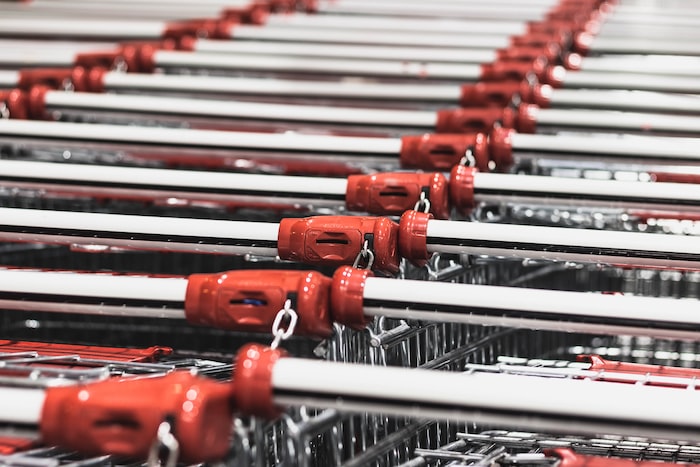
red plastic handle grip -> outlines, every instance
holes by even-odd
[[[438,111],[438,117],[436,127],[436,133],[481,132],[487,132],[499,125],[508,128],[512,128],[524,133],[534,133],[536,129],[536,105],[524,104],[514,108],[510,107],[502,108],[495,107],[475,108],[465,108],[442,110]]]
[[[51,68],[31,69],[24,69],[20,71],[16,87],[27,91],[36,86],[44,86],[53,89],[61,89],[69,85],[75,86],[82,81],[85,72],[85,68],[77,67],[70,69],[55,69]]]
[[[212,274],[194,274],[189,276],[185,300],[185,314],[190,323],[240,331],[269,333],[278,311],[284,307],[286,300],[290,300],[293,308],[299,316],[294,334],[321,337],[328,337],[333,333],[328,308],[330,279],[317,272],[261,270],[257,271],[244,270]]]
[[[27,352],[35,352],[43,356],[64,356],[77,355],[82,359],[92,359],[131,362],[153,362],[164,356],[172,354],[172,348],[156,346],[147,348],[124,348],[80,345],[22,341],[0,340],[0,352],[6,353]],[[66,363],[59,360],[57,364],[61,365]],[[47,364],[52,362],[43,362]]]
[[[364,212],[375,215],[399,215],[408,210],[414,209],[422,194],[430,201],[430,211],[438,219],[449,219],[450,211],[448,196],[448,182],[444,175],[437,173],[390,172],[371,175],[355,175],[348,177],[346,196],[346,206],[348,210]]]
[[[606,371],[620,373],[671,377],[694,379],[700,379],[700,369],[663,366],[658,365],[640,364],[615,361],[606,360],[598,355],[578,355],[577,361],[582,362],[586,362],[591,364],[590,370],[597,371]],[[671,383],[666,383],[649,381],[649,385],[674,385]],[[615,381],[614,376],[608,375],[605,381]],[[683,388],[687,385],[679,383]]]
[[[519,81],[504,81],[482,82],[462,86],[461,90],[460,105],[463,107],[505,107],[511,104],[516,96],[523,102],[534,104],[540,107],[548,107],[550,103],[551,88],[547,85],[532,84],[525,80]]]
[[[448,171],[462,160],[468,152],[472,153],[477,167],[481,170],[488,171],[490,158],[486,134],[481,133],[472,134],[426,134],[419,136],[406,136],[402,138],[402,144],[400,156],[401,165],[405,168],[418,169],[429,171]]]
[[[323,216],[300,219],[281,219],[278,238],[278,253],[280,258],[311,264],[336,265],[336,266],[353,264],[365,245],[374,253],[373,269],[396,274],[399,269],[399,258],[397,249],[398,225],[389,219],[380,217]]]
[[[230,401],[231,386],[194,376],[187,372],[175,372],[163,377],[122,380],[110,380],[86,385],[48,388],[41,416],[40,429],[42,440],[47,444],[56,445],[88,455],[99,455],[110,454],[133,459],[144,459],[156,438],[159,425],[166,419],[172,420],[175,435],[179,443],[181,459],[186,462],[202,462],[220,460],[228,451],[232,420]]]
[[[684,464],[670,462],[650,461],[642,461],[638,460],[586,455],[577,453],[570,449],[564,448],[544,449],[545,455],[559,458],[558,467],[659,467],[665,465],[692,466],[696,466],[699,464]]]

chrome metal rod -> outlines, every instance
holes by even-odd
[[[12,242],[46,243],[81,247],[86,250],[100,251],[110,247],[127,249],[244,255],[249,254],[273,257],[277,255],[278,224],[274,223],[229,221],[92,213],[0,208],[0,239]]]
[[[187,278],[168,278],[137,276],[43,271],[7,269],[0,271],[0,306],[7,310],[38,311],[100,315],[176,319],[185,319],[184,303],[187,284]]]
[[[700,238],[689,236],[671,236],[664,234],[584,230],[550,227],[430,220],[427,227],[427,246],[428,252],[514,257],[562,261],[589,262],[630,266],[650,266],[666,268],[700,268]]]

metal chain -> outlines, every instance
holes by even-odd
[[[375,256],[373,252],[369,248],[369,241],[365,240],[362,248],[358,254],[354,262],[352,267],[356,269],[360,269],[360,260],[365,259],[367,263],[365,269],[371,269],[374,262]]]
[[[431,203],[429,199],[424,191],[422,191],[419,199],[416,203],[414,207],[415,212],[416,211],[421,211],[425,213],[429,212],[431,207]]]
[[[147,461],[147,467],[176,467],[179,455],[179,443],[172,432],[172,427],[169,422],[163,421],[158,428],[156,441],[152,444]],[[165,464],[161,463],[161,454],[164,449],[166,451]]]
[[[459,164],[464,166],[471,167],[475,167],[476,165],[476,160],[474,154],[474,148],[470,145],[466,150],[464,155],[461,159]]]
[[[287,340],[293,335],[298,319],[298,315],[291,307],[291,300],[287,299],[284,304],[283,308],[279,310],[272,324],[272,333],[274,338],[270,346],[272,349],[276,349],[283,340]],[[286,330],[282,327],[284,319],[289,321]]]

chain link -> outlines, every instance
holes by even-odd
[[[474,155],[474,151],[473,147],[469,146],[466,150],[464,155],[461,160],[459,164],[464,166],[471,167],[475,167],[476,165],[476,159]]]
[[[270,346],[272,349],[276,349],[283,340],[287,340],[293,335],[298,319],[298,314],[291,307],[291,300],[287,299],[284,304],[283,308],[279,310],[272,324],[272,333],[274,338]],[[283,322],[285,319],[289,321],[286,329],[282,328]]]
[[[352,267],[356,269],[360,269],[360,260],[362,259],[366,260],[367,263],[364,269],[371,269],[374,262],[375,256],[373,252],[369,248],[369,241],[366,239],[361,250],[358,254],[354,262]]]
[[[424,191],[422,191],[419,199],[416,203],[414,207],[415,212],[416,211],[421,211],[425,213],[429,212],[431,207],[431,203],[429,199]]]
[[[147,462],[147,467],[176,467],[179,455],[179,443],[172,432],[172,427],[169,422],[164,421],[158,426],[157,438],[151,447]],[[161,463],[161,452],[166,451],[165,464]]]

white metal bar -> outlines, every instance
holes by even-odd
[[[690,135],[700,135],[700,118],[693,116],[665,115],[656,113],[622,112],[618,111],[569,109],[537,109],[534,113],[538,128],[546,127],[563,128],[573,128],[585,130],[590,128],[617,131],[624,131],[674,133]]]
[[[620,38],[624,37],[629,38],[635,37],[643,39],[647,39],[653,37],[663,39],[671,37],[684,37],[690,40],[695,40],[699,35],[696,26],[686,25],[643,24],[637,23],[607,23],[605,21],[595,35],[602,37],[615,37]]]
[[[617,265],[648,266],[671,268],[700,268],[700,237],[643,233],[584,230],[550,227],[429,220],[427,228],[427,247],[429,252],[515,257],[564,261],[608,263]]]
[[[521,1],[515,0],[494,0],[489,2],[489,6],[498,5],[503,7],[518,6],[526,6],[534,9],[551,7],[558,3],[556,0],[525,0]],[[482,9],[486,6],[478,0],[436,0],[433,4],[437,8],[441,8],[454,5],[465,6],[471,6],[477,11]],[[395,2],[404,5],[424,4],[423,0],[406,0],[401,2]],[[362,4],[373,3],[372,0],[349,0],[347,4]],[[326,3],[334,4],[333,0]]]
[[[166,28],[166,23],[157,21],[107,20],[62,18],[60,22],[51,17],[33,18],[14,18],[2,17],[0,21],[0,36],[7,37],[45,37],[58,38],[56,37],[110,39],[117,38],[121,40],[136,39],[159,39]]]
[[[581,61],[580,68],[582,71],[643,74],[700,77],[700,59],[696,57],[667,55],[616,55],[612,56],[587,57]]]
[[[588,380],[543,378],[514,375],[475,373],[471,374],[326,362],[303,359],[282,358],[272,367],[271,384],[275,405],[301,405],[335,408],[344,412],[370,412],[430,419],[448,419],[548,432],[571,432],[598,435],[602,433],[642,436],[667,439],[696,439],[697,428],[700,424],[691,408],[700,402],[700,392],[653,386],[602,383]],[[311,380],[307,375],[325,375]],[[573,401],[592,401],[578,404]]]
[[[221,13],[222,7],[217,5],[181,4],[170,5],[143,3],[133,3],[127,6],[116,3],[110,3],[94,2],[88,3],[80,1],[74,2],[60,2],[34,0],[30,2],[17,4],[3,4],[2,9],[3,14],[18,12],[26,16],[47,15],[71,17],[80,16],[87,16],[117,18],[131,18],[140,19],[147,18],[170,19],[186,19],[206,17],[216,17]]]
[[[583,155],[612,156],[626,158],[633,162],[642,162],[646,159],[652,160],[679,161],[690,161],[697,162],[700,158],[700,140],[692,138],[657,137],[625,135],[592,138],[587,136],[557,135],[537,135],[512,133],[511,138],[514,153],[534,153],[544,156],[548,154],[565,155]]]
[[[646,297],[640,297],[478,285],[406,280],[398,281],[390,279],[372,277],[365,281],[363,296],[363,310],[365,315],[432,322],[450,322],[572,332],[613,335],[617,334],[647,336],[659,339],[679,339],[696,340],[700,332],[700,318],[695,301]]]
[[[386,61],[315,58],[278,55],[259,56],[209,53],[197,53],[161,50],[154,53],[155,66],[167,69],[180,68],[198,68],[239,73],[244,72],[299,73],[323,75],[366,76],[381,78],[413,79],[428,80],[433,79],[457,81],[477,81],[481,73],[481,66],[473,64],[431,63],[404,63],[400,61]]]
[[[0,66],[17,68],[30,67],[69,67],[73,65],[77,54],[71,50],[62,50],[37,48],[32,50],[25,49],[13,50],[2,50],[0,57]]]
[[[108,72],[104,75],[103,82],[105,89],[112,91],[127,91],[170,92],[234,95],[329,98],[410,101],[428,101],[456,103],[461,95],[459,86],[437,84],[371,83],[347,81],[334,82],[303,80],[286,80],[270,78],[252,78],[148,74]]]
[[[493,21],[464,19],[460,20],[431,18],[425,19],[402,18],[394,16],[358,16],[325,14],[317,15],[297,14],[293,15],[269,15],[266,25],[274,26],[309,28],[325,28],[345,30],[364,30],[373,29],[387,31],[401,31],[415,33],[462,33],[496,35],[518,35],[526,32],[526,26],[521,21]]]
[[[700,81],[695,77],[654,75],[650,74],[584,71],[566,73],[563,86],[568,89],[579,88],[606,89],[626,89],[695,94],[700,94]]]
[[[395,15],[401,17],[437,17],[479,19],[533,21],[543,18],[545,8],[532,8],[526,5],[505,7],[501,5],[494,5],[482,4],[477,6],[469,4],[465,5],[444,6],[440,8],[428,3],[408,5],[392,2],[354,3],[344,2],[320,4],[318,13],[372,15]]]
[[[9,241],[48,243],[66,245],[79,245],[90,248],[115,247],[119,248],[243,255],[249,254],[273,257],[277,255],[277,245],[278,223],[227,221],[202,219],[138,216],[110,214],[0,208],[0,238]]]
[[[690,25],[700,23],[700,12],[696,9],[689,8],[675,9],[671,8],[665,9],[655,9],[652,11],[642,11],[638,9],[628,8],[622,5],[615,9],[614,14],[607,20],[613,23],[655,24],[671,25],[686,24]]]
[[[10,71],[0,70],[0,87],[11,88],[16,87],[20,77],[20,73],[17,71]]]
[[[335,43],[381,45],[412,46],[451,48],[475,48],[480,49],[489,48],[494,49],[508,46],[510,42],[509,36],[487,36],[479,34],[469,34],[468,30],[461,33],[444,33],[418,34],[405,32],[364,31],[360,34],[356,31],[350,31],[339,29],[288,28],[281,26],[265,25],[261,26],[247,25],[241,25],[233,29],[232,36],[234,40],[283,41],[322,43]]]
[[[549,97],[549,104],[555,108],[580,108],[615,109],[631,111],[666,112],[675,113],[700,114],[700,96],[640,91],[612,90],[580,90],[558,89],[552,91]]]
[[[348,58],[352,59],[433,62],[464,63],[487,63],[497,60],[495,52],[489,49],[457,48],[442,49],[423,47],[386,46],[370,45],[325,44],[318,48],[302,42],[276,41],[259,42],[255,41],[231,41],[199,40],[194,43],[194,51],[204,53],[219,53],[316,57]]]
[[[26,161],[0,160],[0,185],[45,190],[51,193],[64,192],[86,196],[95,196],[99,194],[110,194],[118,196],[130,196],[142,199],[166,199],[171,197],[194,200],[219,201],[254,200],[278,203],[282,200],[292,203],[303,202],[317,204],[344,204],[347,187],[346,179],[337,178],[305,177],[233,173],[136,168],[128,167],[50,163]]]
[[[206,7],[215,6],[221,7],[238,6],[245,6],[251,4],[251,0],[198,0],[196,5],[208,6]],[[168,8],[174,5],[190,5],[192,4],[191,0],[149,0],[148,3],[152,5],[163,5],[163,7]],[[140,4],[144,2],[141,0],[116,0],[107,3],[126,4]],[[95,2],[91,0],[66,0],[72,3],[77,2],[85,3],[89,5]],[[52,3],[56,2],[60,3],[65,0],[47,0],[48,3]]]
[[[251,149],[266,149],[280,151],[295,151],[307,153],[321,152],[326,153],[355,153],[362,155],[397,157],[401,150],[401,138],[340,137],[286,133],[282,134],[195,130],[94,124],[90,125],[58,122],[24,121],[8,119],[0,119],[0,138],[54,139],[60,141],[71,140],[93,142],[138,144],[153,144],[178,147],[195,147],[221,149],[246,148]]]
[[[591,53],[604,54],[660,54],[679,55],[698,56],[700,53],[693,40],[685,40],[626,38],[607,37],[597,36],[593,40],[590,46]]]
[[[185,118],[201,117],[272,121],[307,122],[327,124],[417,128],[427,130],[434,129],[437,119],[436,113],[431,111],[379,109],[327,106],[301,105],[195,99],[118,94],[102,94],[49,91],[45,94],[45,104],[48,110],[67,109],[82,112],[124,112],[136,117],[138,113],[165,115],[169,116],[178,115]]]
[[[530,176],[476,172],[473,177],[475,201],[489,201],[545,204],[550,203],[587,206],[602,205],[608,207],[681,210],[685,212],[700,210],[700,185],[675,183],[650,183],[607,180],[577,179],[537,176]]]
[[[184,304],[188,278],[170,278],[82,273],[17,270],[0,270],[0,305],[4,309],[74,313],[100,315],[181,319],[185,319]]]
[[[45,391],[41,389],[6,387],[0,388],[0,418],[4,423],[26,425],[33,425],[38,426],[41,419],[41,415],[45,399]]]

